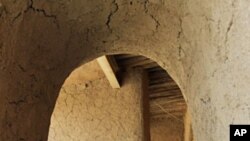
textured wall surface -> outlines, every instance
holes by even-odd
[[[250,75],[246,72],[250,71],[250,39],[250,29],[245,27],[249,26],[250,20],[250,1],[246,0],[232,0],[228,1],[224,0],[200,1],[192,0],[186,3],[185,16],[182,21],[183,29],[183,34],[186,39],[186,44],[182,43],[184,48],[189,50],[187,56],[193,56],[191,57],[186,57],[184,62],[185,66],[185,71],[187,75],[187,82],[185,94],[188,95],[188,106],[189,104],[192,119],[195,141],[215,141],[219,140],[224,141],[229,141],[229,124],[250,124],[250,98],[249,94]]]
[[[143,139],[144,126],[143,122],[144,120],[143,116],[142,95],[142,74],[136,74],[131,72],[126,74],[124,80],[122,89],[113,89],[105,77],[92,81],[84,81],[84,79],[73,77],[81,75],[84,70],[78,69],[73,72],[64,84],[61,91],[54,111],[52,117],[48,141],[147,141]],[[87,69],[89,67],[81,67]]]
[[[150,129],[151,133],[151,141],[183,141],[183,138],[184,124],[178,120],[171,118],[164,118],[166,119],[162,119],[156,120],[157,119],[151,120],[151,125]]]
[[[50,118],[62,84],[69,74],[79,65],[104,54],[121,53],[131,53],[144,55],[158,62],[174,79],[179,85],[187,101],[192,117],[195,140],[200,141],[228,141],[229,124],[250,124],[250,98],[249,93],[250,73],[250,28],[248,28],[250,21],[250,0],[190,0],[186,1],[180,0],[96,0],[92,1],[86,0],[76,0],[72,1],[64,0],[57,1],[49,0],[0,0],[0,131],[0,140],[9,141],[23,140],[32,141],[43,141],[47,140]]]
[[[192,120],[191,116],[188,110],[187,111],[185,114],[184,119],[184,133],[183,137],[184,135],[184,140],[182,141],[194,141],[193,132],[191,120]]]

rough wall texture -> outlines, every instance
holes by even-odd
[[[184,140],[182,141],[194,141],[193,134],[192,124],[191,121],[192,119],[190,114],[188,110],[187,111],[184,117]]]
[[[53,0],[0,0],[0,131],[0,139],[6,141],[26,140],[39,141],[47,140],[50,117],[61,86],[70,72],[80,64],[88,61],[102,54],[121,53],[129,53],[140,54],[153,59],[166,69],[179,85],[187,101],[192,118],[195,140],[200,141],[228,141],[229,123],[242,123],[246,124],[250,122],[249,95],[250,67],[250,42],[249,38],[250,32],[249,24],[250,0],[190,0],[186,1],[180,0],[97,0],[93,1],[85,0],[76,0],[72,1],[64,0],[57,1]]]
[[[195,139],[193,140],[200,141],[214,141],[218,140],[227,141],[229,140],[229,124],[250,124],[250,97],[248,94],[250,89],[249,85],[250,81],[250,75],[247,73],[250,69],[250,53],[249,42],[250,29],[246,28],[250,22],[249,15],[250,17],[250,1],[244,0],[236,0],[228,1],[224,0],[200,1],[200,2],[193,0],[186,3],[186,17],[183,18],[183,34],[190,43],[185,45],[185,48],[189,50],[187,56],[193,56],[191,57],[186,57],[184,62],[185,66],[185,71],[187,75],[187,79],[185,94],[188,95],[188,103],[191,112]]]
[[[171,118],[164,118],[166,119],[155,120],[151,120],[151,125],[150,129],[151,133],[151,141],[183,141],[183,138],[184,124],[178,120]]]
[[[52,117],[48,141],[146,141],[143,136],[144,128],[143,124],[144,118],[143,119],[142,92],[142,74],[132,72],[125,74],[125,79],[123,83],[123,87],[120,89],[113,89],[105,78],[101,78],[93,81],[86,81],[74,78],[75,75],[83,74],[81,69],[78,69],[73,72],[64,84],[61,91],[54,111]]]

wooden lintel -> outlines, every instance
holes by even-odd
[[[116,76],[117,66],[114,61],[115,60],[110,57],[106,56],[102,56],[102,57],[97,58],[97,60],[106,77],[110,83],[110,84],[112,87],[113,88],[120,88],[120,85],[118,80]],[[112,62],[111,60],[112,59]]]

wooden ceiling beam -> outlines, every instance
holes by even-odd
[[[148,73],[149,84],[148,87],[150,102],[150,114],[153,116],[150,118],[159,117],[164,117],[164,118],[168,117],[173,118],[173,116],[180,117],[184,116],[184,114],[186,110],[186,103],[178,86],[174,81],[163,68],[162,68],[155,62],[149,59],[142,56],[136,55],[132,55],[124,54],[122,55],[116,55],[114,56],[118,65],[122,70],[126,70],[127,68],[131,68],[140,67],[146,70]],[[157,106],[157,105],[157,104],[161,106]]]
[[[158,64],[158,66],[151,68],[150,68],[146,70],[150,73],[153,73],[158,71],[162,71],[163,70]]]
[[[114,55],[117,60],[121,60],[130,59],[136,57],[136,55],[126,54],[121,54],[117,55]]]
[[[163,89],[163,91],[154,91],[156,90],[150,91],[150,95],[153,95],[151,96],[156,95],[154,96],[160,95],[158,96],[165,95],[182,95],[182,94],[180,89],[175,89],[177,88],[173,89]]]
[[[120,64],[122,66],[127,68],[131,68],[140,66],[143,67],[148,64],[153,63],[155,63],[151,60],[146,58],[138,57],[134,57],[136,58],[132,58],[125,61],[121,61]]]
[[[182,108],[183,109],[164,109],[170,113],[180,113],[185,114],[186,109]],[[158,108],[159,109],[154,109],[152,113],[153,114],[159,114],[163,112],[162,109]]]
[[[180,94],[176,95],[149,95],[149,96],[151,100],[161,98],[173,99],[182,98],[184,97]]]
[[[150,62],[152,63],[145,64],[142,66],[144,69],[148,69],[157,67],[158,65],[158,64],[154,62]]]
[[[161,83],[157,84],[149,85],[149,89],[152,90],[152,89],[165,88],[174,88],[179,86],[173,81],[171,81],[169,82]]]
[[[120,85],[118,79],[116,75],[117,70],[118,72],[118,67],[115,61],[115,59],[110,56],[104,56],[97,58],[97,62],[98,62],[105,75],[109,82],[113,89],[114,88],[120,88]]]
[[[173,119],[173,117],[165,113],[161,113],[159,114],[151,114],[151,120],[155,120],[164,119],[168,118]],[[180,113],[176,114],[173,115],[176,116],[178,119],[183,120],[183,118],[184,114]]]
[[[178,110],[182,109],[186,109],[186,104],[184,103],[181,104],[183,105],[172,104],[174,105],[166,105],[162,104],[162,108],[163,107],[166,109],[172,109],[176,110],[180,109]],[[159,109],[159,107],[152,103],[150,103],[150,108],[153,112],[154,111],[157,109]]]

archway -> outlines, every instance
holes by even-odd
[[[142,115],[149,119],[146,124],[151,123],[151,141],[158,141],[171,140],[182,141],[184,137],[184,119],[186,111],[186,104],[184,99],[178,86],[165,70],[160,67],[157,63],[148,58],[139,55],[119,54],[114,55],[109,55],[108,60],[114,71],[115,77],[120,77],[116,80],[120,80],[121,89],[115,89],[111,88],[114,79],[110,80],[107,75],[105,76],[102,69],[95,60],[81,66],[74,70],[64,83],[61,90],[52,118],[49,137],[49,141],[64,140],[121,140],[140,140],[137,136],[144,136],[142,132],[148,130],[147,134],[149,134],[149,130],[145,125],[143,128],[139,128],[142,124],[138,116],[143,109],[147,112],[150,104],[150,114],[143,113]],[[131,69],[140,69],[146,72],[146,79],[129,81],[125,77],[127,72],[131,71]],[[143,87],[147,88],[143,92],[147,99],[150,98],[148,106],[144,104],[142,109],[138,108],[140,104],[137,94]],[[137,83],[142,83],[147,86],[140,87]],[[132,110],[137,108],[140,112]],[[138,92],[134,90],[138,88]],[[127,115],[123,115],[125,111]],[[141,75],[138,77],[145,77]],[[144,138],[143,140],[148,140]]]
[[[77,0],[77,1],[57,3],[49,1],[39,1],[19,2],[14,4],[11,2],[5,2],[1,8],[4,7],[3,14],[0,20],[8,20],[5,22],[1,22],[1,29],[1,53],[1,78],[0,82],[1,104],[1,108],[3,115],[1,119],[1,127],[7,131],[1,135],[1,140],[47,140],[47,137],[50,119],[60,88],[67,76],[80,64],[85,63],[99,56],[115,53],[131,53],[144,55],[157,61],[163,68],[168,70],[171,75],[181,87],[185,87],[186,81],[184,81],[185,76],[183,72],[185,69],[182,64],[183,51],[179,47],[179,39],[174,38],[179,34],[181,27],[179,19],[180,2],[168,2],[146,3],[138,1],[131,4],[128,0],[117,4],[120,9],[116,14],[112,15],[114,3],[110,1],[104,4],[100,1],[96,2],[88,2]],[[19,8],[15,7],[20,4]],[[170,8],[172,12],[168,12]]]
[[[250,69],[249,60],[249,30],[245,30],[249,23],[249,1],[215,1],[207,0],[203,1],[193,0],[188,1],[152,0],[137,0],[133,1],[121,0],[110,0],[104,3],[100,0],[94,1],[79,0],[69,1],[63,0],[58,2],[50,0],[45,1],[37,0],[15,1],[1,0],[0,5],[0,112],[0,128],[5,132],[0,132],[0,137],[2,141],[20,140],[43,141],[47,139],[50,117],[57,97],[64,80],[82,61],[86,62],[99,56],[114,53],[135,53],[147,56],[157,61],[174,79],[179,85],[185,95],[193,118],[194,134],[197,140],[206,141],[229,140],[228,132],[230,124],[249,124],[249,73]]]

